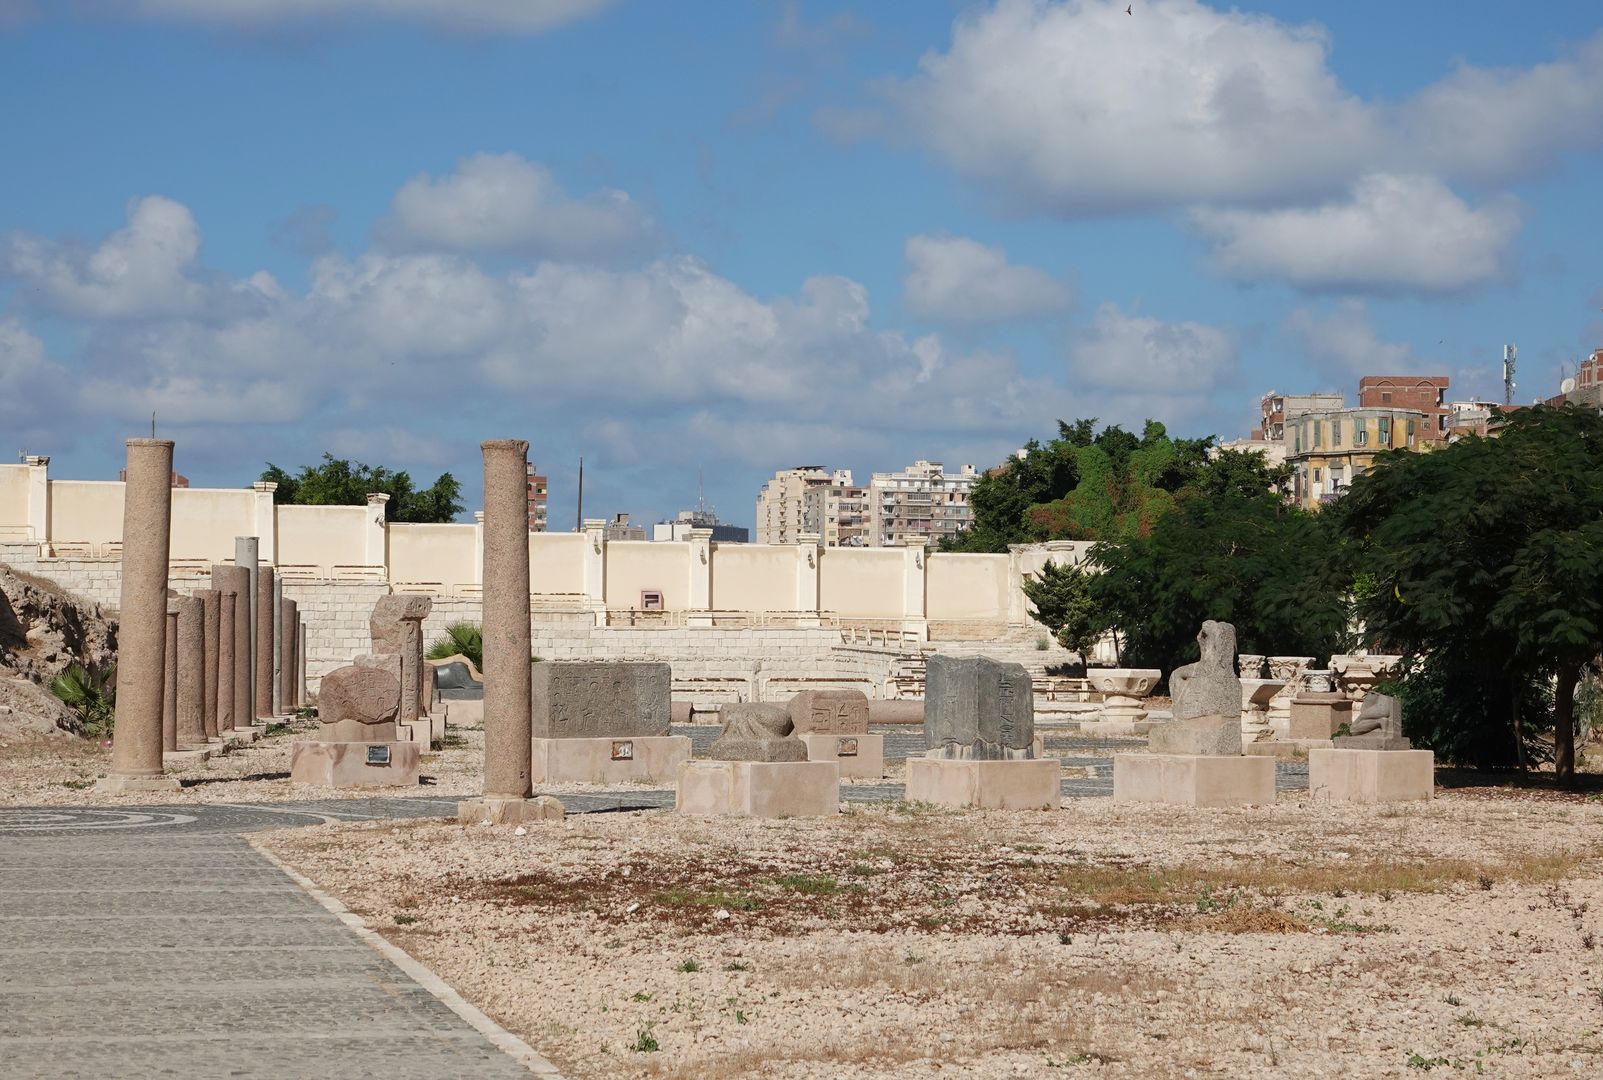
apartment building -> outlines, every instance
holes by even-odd
[[[820,465],[803,465],[777,472],[763,487],[756,500],[755,517],[757,544],[793,544],[802,534],[814,531],[807,528],[805,498],[808,490],[831,487],[850,488],[853,484],[850,470],[830,470]]]
[[[1337,498],[1360,475],[1370,467],[1376,454],[1393,449],[1416,450],[1436,439],[1423,436],[1435,432],[1436,416],[1412,409],[1362,407],[1305,413],[1286,422],[1287,462],[1293,466],[1291,501],[1306,509],[1315,509]]]
[[[536,466],[531,463],[527,467],[527,496],[529,531],[534,532],[545,532],[548,527],[548,478],[536,472]]]
[[[688,541],[691,529],[711,531],[711,541],[723,543],[745,543],[749,541],[750,534],[748,529],[720,521],[714,510],[700,508],[680,511],[675,519],[655,523],[652,532],[652,541]]]
[[[979,475],[973,465],[963,465],[955,472],[947,472],[942,463],[918,460],[899,473],[872,473],[868,496],[870,530],[868,543],[873,546],[901,546],[920,540],[931,546],[967,528],[972,522],[970,495]]]
[[[1270,391],[1261,398],[1262,425],[1252,433],[1252,439],[1277,443],[1284,441],[1286,420],[1309,413],[1340,409],[1345,406],[1345,396],[1337,393],[1325,393],[1290,395]]]
[[[1431,443],[1446,441],[1452,409],[1445,401],[1450,378],[1445,376],[1382,375],[1361,376],[1359,387],[1359,408],[1400,408],[1416,411],[1424,416],[1425,421],[1417,433],[1418,441]]]
[[[869,544],[868,503],[868,490],[864,487],[832,483],[807,487],[803,497],[803,532],[819,534],[821,547],[860,547]]]

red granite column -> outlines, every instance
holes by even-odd
[[[177,691],[176,734],[177,747],[181,750],[197,750],[206,748],[207,738],[204,722],[204,672],[205,662],[203,601],[193,596],[181,596],[172,601],[177,609],[177,656],[176,673]]]
[[[275,626],[274,582],[275,572],[272,566],[260,565],[258,569],[254,632],[255,636],[254,659],[255,666],[254,689],[254,717],[263,723],[273,717],[274,674],[273,669]]]
[[[118,640],[118,689],[110,775],[97,787],[109,791],[177,788],[177,781],[162,775],[163,711],[173,441],[131,438],[127,443]]]

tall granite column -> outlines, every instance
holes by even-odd
[[[219,622],[217,676],[215,687],[216,699],[216,719],[219,738],[226,740],[234,729],[234,687],[237,662],[235,655],[236,637],[234,631],[236,595],[223,579],[217,586]],[[220,567],[214,567],[214,580],[218,580],[215,576]]]
[[[245,674],[244,703],[242,711],[236,711],[236,726],[249,726],[255,711],[255,659],[254,644],[256,591],[259,556],[259,539],[254,536],[236,536],[235,541],[235,565],[247,570],[248,578],[244,595],[236,605],[236,618],[241,618],[246,629],[243,657],[243,666]],[[239,603],[243,603],[245,610],[242,617],[238,611]]]
[[[214,589],[196,590],[195,595],[202,603],[204,664],[203,669],[202,714],[205,735],[208,741],[218,738],[218,694],[220,594]]]
[[[282,710],[287,713],[297,705],[293,689],[294,661],[296,646],[296,630],[298,618],[298,602],[286,597],[280,600],[278,653],[279,659],[279,697]]]
[[[275,572],[273,566],[263,565],[258,568],[256,579],[256,604],[254,610],[254,711],[252,715],[260,721],[265,722],[273,717],[275,639],[276,635],[274,594],[275,590]]]
[[[561,803],[549,798],[531,799],[532,677],[529,534],[527,500],[527,441],[504,439],[483,442],[484,498],[482,609],[485,755],[483,798],[459,803],[459,820],[465,823],[488,821],[494,824],[562,817]]]
[[[206,748],[208,739],[204,722],[204,676],[205,662],[203,601],[193,596],[180,596],[173,602],[177,609],[177,693],[176,738],[178,750],[197,750]]]
[[[308,654],[309,649],[306,619],[302,619],[297,631],[298,665],[295,690],[297,704],[305,704],[307,691]]]
[[[254,628],[252,621],[253,578],[248,568],[235,566],[231,572],[235,593],[235,647],[233,720],[235,732],[254,731],[254,701],[252,693],[253,674],[252,647]]]
[[[97,791],[176,790],[178,781],[162,775],[164,674],[173,441],[131,438],[127,443],[119,616],[119,680],[110,775],[96,784]]]
[[[177,751],[177,712],[178,694],[177,671],[177,631],[178,611],[169,603],[164,622],[163,716],[162,737],[163,753]]]
[[[274,634],[272,656],[272,708],[274,716],[288,712],[288,706],[283,697],[283,662],[285,638],[283,632],[283,579],[277,576],[275,571],[273,594],[272,622]]]

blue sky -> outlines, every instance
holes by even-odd
[[[1554,393],[1560,372],[1603,343],[1598,156],[1603,144],[1603,12],[1595,4],[1281,3],[1224,8],[1180,0],[1133,5],[1070,0],[664,3],[641,0],[0,0],[0,429],[65,477],[115,476],[123,437],[147,431],[151,409],[195,484],[244,485],[269,461],[295,467],[326,450],[431,477],[450,469],[478,505],[480,438],[520,435],[552,478],[553,523],[570,523],[576,459],[586,457],[587,511],[653,519],[694,503],[698,467],[722,516],[749,525],[755,491],[774,469],[805,462],[869,472],[924,458],[989,465],[1060,418],[1163,419],[1175,433],[1244,436],[1263,390],[1345,389],[1368,371],[1446,372],[1458,397],[1496,394],[1501,345],[1519,343],[1521,399]]]

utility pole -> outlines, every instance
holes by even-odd
[[[577,499],[576,532],[583,532],[583,498],[584,468],[582,454],[579,459],[578,472]]]

